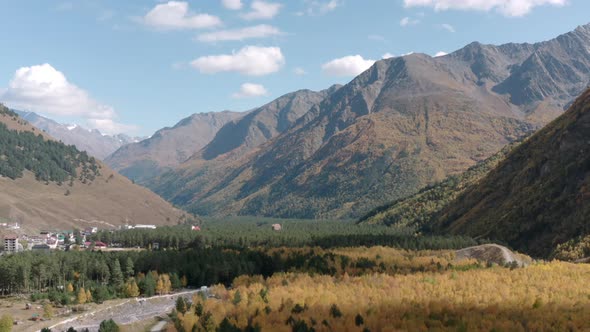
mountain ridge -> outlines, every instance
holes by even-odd
[[[377,61],[373,66],[311,108],[288,129],[252,150],[231,160],[220,158],[217,163],[206,162],[198,153],[170,173],[146,184],[170,201],[199,214],[226,215],[252,215],[305,218],[357,218],[377,206],[412,194],[422,187],[463,171],[497,152],[505,145],[539,128],[563,112],[565,108],[590,81],[590,36],[588,25],[550,40],[533,44],[507,44],[496,46],[473,43],[448,55],[434,58],[423,54],[415,54]],[[515,89],[513,81],[522,83]],[[571,82],[565,79],[572,74]]]
[[[106,158],[105,162],[114,169],[133,180],[142,183],[147,179],[158,175],[178,165],[211,141],[219,129],[229,122],[247,114],[229,111],[221,112],[195,113],[181,120],[173,126],[162,128],[149,138],[137,143],[130,144],[122,147]]]
[[[19,117],[0,104],[0,135],[4,138],[0,147],[0,218],[19,223],[24,231],[38,231],[42,229],[68,229],[95,226],[106,229],[112,229],[127,223],[134,224],[173,225],[181,222],[195,221],[195,217],[175,208],[147,189],[132,184],[130,180],[120,175],[101,162],[71,146],[63,144]]]

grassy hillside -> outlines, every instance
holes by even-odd
[[[25,232],[48,228],[66,229],[96,226],[103,228],[112,228],[125,223],[138,224],[174,224],[190,219],[189,215],[177,209],[147,189],[135,185],[103,164],[72,146],[68,146],[56,141],[20,118],[14,113],[0,105],[0,218],[6,222],[19,222]]]
[[[567,112],[512,151],[503,162],[478,184],[465,190],[458,199],[443,210],[431,228],[437,232],[483,237],[504,241],[516,249],[536,256],[547,256],[558,245],[574,238],[590,234],[590,140],[590,90],[586,90],[576,101]]]
[[[373,210],[361,218],[358,222],[362,224],[381,224],[399,228],[411,228],[418,229],[431,221],[433,217],[447,205],[455,199],[468,187],[477,183],[499,164],[518,143],[511,143],[494,155],[489,158],[470,168],[462,174],[449,177],[443,181],[432,186],[428,186],[417,193],[413,195],[379,207]]]

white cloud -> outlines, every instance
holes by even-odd
[[[307,7],[306,11],[301,13],[302,14],[306,13],[309,15],[322,15],[335,10],[341,5],[342,1],[340,0],[327,0],[329,1],[323,0],[324,1],[316,0],[305,0]]]
[[[307,73],[304,69],[300,67],[296,67],[295,69],[294,67],[293,73],[298,76],[303,76],[307,74]]]
[[[437,52],[434,56],[435,57],[439,57],[447,55],[449,53],[442,51]]]
[[[209,33],[200,34],[197,38],[198,41],[207,42],[232,41],[241,41],[246,39],[263,38],[267,37],[276,36],[283,34],[278,28],[268,25],[262,24],[258,25],[244,28],[240,29],[224,30],[217,31]]]
[[[400,23],[400,26],[404,27],[412,25],[415,25],[419,23],[420,21],[417,19],[413,19],[409,17],[405,17],[401,19],[399,25]]]
[[[232,93],[232,98],[246,98],[263,96],[268,95],[268,92],[264,86],[259,84],[249,83],[245,83],[243,84],[242,84],[239,91],[233,94]]]
[[[446,23],[440,25],[441,27],[442,28],[452,33],[455,33],[456,32],[455,28],[451,25]]]
[[[232,10],[239,10],[241,9],[243,5],[241,1],[242,0],[222,0],[222,5],[226,8]]]
[[[276,16],[279,12],[283,4],[277,3],[267,2],[260,0],[254,0],[250,6],[251,10],[246,13],[241,15],[243,19],[249,20],[266,19],[270,19]]]
[[[375,60],[365,59],[359,55],[354,55],[335,59],[328,62],[322,65],[322,69],[326,74],[334,76],[355,76],[363,72],[372,66],[375,62]]]
[[[49,64],[45,64],[28,67],[23,67],[18,69],[9,83],[7,88],[2,91],[0,98],[9,106],[18,109],[52,115],[84,118],[90,125],[106,133],[119,133],[115,130],[134,127],[115,123],[116,111],[110,106],[102,104],[95,100],[84,90],[69,82],[63,73],[57,70]]]
[[[279,47],[269,47],[245,46],[238,51],[232,54],[228,54],[205,56],[199,58],[191,62],[191,66],[201,72],[210,74],[220,72],[237,72],[245,75],[258,76],[264,75],[276,72],[284,65],[285,59]]]
[[[98,129],[101,133],[110,135],[122,133],[132,133],[137,131],[138,127],[134,125],[128,125],[116,122],[112,119],[87,119],[87,124],[92,128]]]
[[[161,29],[191,29],[210,28],[220,26],[223,22],[216,16],[205,14],[194,14],[189,11],[189,6],[188,2],[178,1],[169,1],[169,2],[157,5],[151,10],[141,19],[143,23],[149,26]]]
[[[486,11],[495,10],[506,16],[516,17],[526,15],[535,7],[545,5],[562,6],[567,4],[568,0],[404,0],[404,5],[407,7],[431,7],[438,11],[453,9],[464,10],[471,10]]]
[[[403,56],[401,57],[406,56],[414,54],[414,51],[410,51],[410,52],[405,53],[400,56]]]
[[[382,59],[386,59],[395,57],[395,55],[391,53],[388,52],[386,53],[383,55],[382,54]]]

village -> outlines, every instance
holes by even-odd
[[[100,241],[90,241],[89,237],[99,231],[99,227],[88,227],[82,230],[42,230],[36,235],[23,234],[19,235],[15,234],[21,229],[18,223],[10,224],[2,223],[0,227],[12,232],[4,236],[3,249],[0,254],[7,254],[25,251],[47,252],[51,250],[70,250],[73,245],[77,249],[108,249],[108,245]],[[142,224],[132,225],[127,224],[120,227],[121,230],[140,229],[157,229],[156,225],[146,225]]]

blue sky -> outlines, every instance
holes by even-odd
[[[76,123],[108,133],[123,132],[140,135],[150,135],[159,128],[172,125],[192,113],[226,110],[244,111],[263,104],[285,93],[304,88],[319,90],[336,83],[345,83],[384,55],[396,57],[413,51],[434,55],[439,52],[451,52],[473,41],[496,44],[508,42],[534,42],[549,39],[590,22],[590,1],[580,0],[263,0],[198,0],[173,2],[149,0],[84,0],[68,1],[30,0],[6,1],[0,3],[2,38],[2,51],[0,55],[0,100],[13,108],[32,110],[62,122]]]

